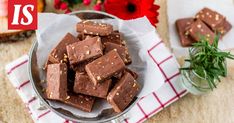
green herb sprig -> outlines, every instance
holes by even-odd
[[[220,77],[225,77],[227,76],[226,59],[226,58],[233,59],[234,59],[234,55],[230,54],[230,52],[224,52],[219,50],[218,48],[219,34],[217,37],[216,35],[212,44],[209,44],[209,42],[207,38],[203,37],[200,38],[202,39],[198,42],[193,44],[193,47],[189,49],[189,54],[190,58],[189,59],[185,59],[185,61],[190,63],[190,66],[188,67],[180,68],[181,72],[183,70],[192,70],[198,75],[201,77],[206,79],[208,83],[210,89],[213,90],[213,88],[217,88],[216,87],[215,81],[218,80],[220,83]]]

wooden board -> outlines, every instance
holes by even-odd
[[[29,35],[30,37],[33,31],[17,30],[8,30],[8,21],[7,17],[0,17],[0,42],[13,41],[15,41],[24,40],[24,39],[29,37]]]

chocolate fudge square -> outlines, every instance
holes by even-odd
[[[66,99],[67,95],[67,67],[65,63],[58,63],[56,64],[52,64],[48,65],[46,78],[47,82],[46,95],[47,98],[53,100],[57,100],[61,101],[65,99]]]
[[[125,46],[126,44],[127,43],[123,40],[121,35],[120,32],[116,31],[115,31],[109,35],[105,36],[102,36],[101,39],[103,44],[107,43],[108,42],[115,43],[116,44]]]
[[[201,20],[211,28],[212,28],[213,31],[216,31],[217,26],[224,22],[225,21],[225,17],[217,12],[212,10],[208,8],[204,8],[198,12],[195,17],[196,17],[196,18]]]
[[[116,50],[124,62],[126,64],[130,64],[132,60],[131,60],[127,47],[125,46],[120,45],[108,42],[107,42],[104,44],[105,48],[104,52],[105,54],[112,50]]]
[[[117,52],[118,51],[113,50],[111,51],[99,58],[90,63],[85,66],[85,69],[88,75],[94,84],[95,85],[97,85],[97,83],[102,82],[107,79],[111,78],[112,76],[117,74],[124,70],[125,66],[125,65],[121,58]]]
[[[85,21],[82,21],[78,23],[77,22],[76,28],[78,33],[79,32],[85,34],[89,34],[93,35],[104,36],[111,34],[113,31],[113,26],[109,24],[103,23],[98,23],[93,21],[87,20],[83,20]]]
[[[91,112],[93,105],[95,101],[95,98],[90,96],[78,94],[74,94],[70,93],[69,94],[67,97],[63,102],[69,105],[84,111],[87,112]]]
[[[48,60],[53,63],[66,63],[68,62],[67,57],[67,53],[66,46],[73,43],[78,42],[79,42],[79,39],[78,39],[71,34],[69,33],[68,32],[65,36],[58,44],[51,52],[49,55],[49,56]]]
[[[122,78],[118,81],[114,87],[110,92],[107,97],[107,101],[111,104],[115,112],[119,113],[123,111],[127,107],[137,94],[139,92],[140,88],[140,86],[138,82],[136,82],[136,81],[130,73],[126,72]]]
[[[67,46],[67,48],[68,58],[71,65],[78,64],[84,61],[88,60],[92,58],[96,58],[102,56],[103,54],[102,50],[102,46],[100,37],[96,36],[96,37],[86,39],[86,40],[74,43]]]
[[[102,98],[106,98],[108,92],[111,85],[111,79],[107,80],[103,81],[105,82],[99,83],[95,86],[91,80],[90,80],[88,75],[86,74],[81,74],[78,72],[77,71],[74,85],[73,91],[74,89],[74,92],[83,94],[92,96]]]
[[[187,32],[186,32],[190,25],[194,22],[194,18],[181,18],[183,19],[178,19],[176,22],[176,26],[178,34],[180,39],[181,45],[185,47],[189,46],[193,46],[191,45],[196,42],[196,41],[191,38],[188,34]]]
[[[214,31],[213,33],[212,30],[205,24],[200,20],[198,19],[193,23],[191,24],[189,30],[188,28],[189,34],[194,40],[198,41],[202,38],[200,37],[204,37],[210,42],[208,43],[212,44],[215,37]]]

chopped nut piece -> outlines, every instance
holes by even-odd
[[[65,100],[71,99],[70,98],[70,96],[67,96]]]
[[[202,28],[201,27],[200,23],[199,25],[197,25],[198,28]]]
[[[99,76],[97,76],[97,80],[101,80],[101,77]]]
[[[90,53],[89,49],[86,53],[88,56]]]

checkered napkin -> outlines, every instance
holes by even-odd
[[[140,123],[146,120],[150,117],[154,115],[172,103],[179,99],[188,92],[180,86],[179,79],[180,74],[178,68],[179,66],[175,58],[168,50],[164,45],[163,41],[157,40],[155,41],[150,41],[146,43],[151,45],[148,50],[148,54],[151,59],[155,64],[155,65],[151,67],[158,67],[165,78],[165,82],[162,87],[155,91],[141,98],[136,104],[127,114],[128,117],[120,121],[122,122],[133,123]],[[28,65],[28,57],[29,56],[25,55],[20,58],[7,65],[6,68],[7,75],[9,79],[15,88],[25,104],[33,120],[38,123],[67,123],[72,122],[62,118],[53,112],[46,108],[40,108],[40,102],[39,98],[37,98],[35,93],[29,80],[27,65]]]

